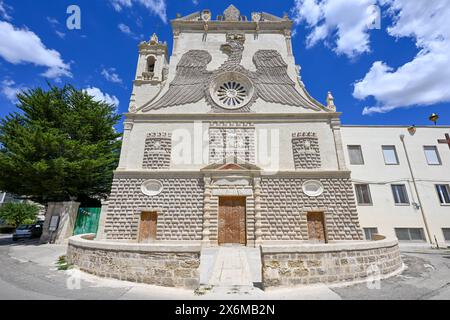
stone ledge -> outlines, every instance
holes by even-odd
[[[359,251],[393,247],[398,245],[398,241],[395,239],[386,239],[378,241],[338,241],[326,244],[315,244],[299,241],[274,241],[272,242],[268,241],[262,244],[262,252],[267,254],[270,253],[321,253],[328,252],[351,251]]]
[[[69,246],[73,246],[88,249],[94,249],[112,251],[121,251],[145,253],[169,252],[176,253],[200,253],[201,249],[201,241],[164,241],[164,243],[157,243],[159,242],[144,244],[140,243],[109,241],[98,241],[92,240],[95,235],[89,234],[91,235],[82,235],[74,236],[69,239]]]

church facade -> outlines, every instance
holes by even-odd
[[[215,20],[208,10],[177,18],[171,22],[174,36],[172,57],[168,57],[167,44],[159,41],[156,35],[139,45],[139,58],[129,110],[124,125],[123,145],[119,166],[116,171],[107,209],[103,216],[101,237],[106,240],[143,242],[199,242],[207,246],[234,244],[253,246],[266,243],[305,241],[328,242],[363,239],[351,177],[346,161],[341,131],[340,114],[335,108],[332,95],[328,93],[326,105],[322,105],[308,94],[300,77],[300,70],[292,53],[291,34],[292,22],[286,17],[278,17],[265,13],[253,13],[250,19],[241,15],[233,5]]]

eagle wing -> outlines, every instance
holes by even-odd
[[[274,50],[258,50],[253,57],[253,62],[256,67],[256,83],[257,93],[259,97],[268,102],[279,103],[287,105],[307,107],[311,107],[311,103],[296,90],[294,81],[289,76],[287,72],[288,65],[287,65],[278,51]]]
[[[176,75],[173,81],[170,83],[169,88],[163,96],[144,110],[155,110],[167,107],[197,102],[203,98],[205,94],[205,84],[212,73],[205,69],[212,59],[211,55],[207,51],[201,50],[190,50],[182,56],[176,68]]]

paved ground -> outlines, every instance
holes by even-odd
[[[184,290],[151,286],[100,278],[82,273],[76,270],[62,271],[57,270],[55,264],[57,258],[65,252],[65,246],[45,245],[40,245],[35,241],[13,243],[9,237],[0,236],[0,299],[115,299],[266,299],[310,299],[314,300],[325,299],[450,299],[450,251],[432,251],[425,248],[418,250],[412,250],[405,247],[402,255],[407,268],[401,275],[382,281],[378,290],[376,284],[371,285],[376,289],[369,289],[366,283],[359,284],[346,287],[337,287],[319,286],[303,288],[270,290],[266,292],[256,289],[234,292],[228,289],[218,290],[212,293],[207,290],[200,295],[188,290]]]

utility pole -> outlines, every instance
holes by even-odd
[[[406,146],[404,141],[405,135],[401,133],[400,138],[400,139],[402,143],[406,157],[410,173],[417,198],[419,204],[419,208],[421,212],[428,239],[429,239],[430,244],[433,245],[432,237],[429,228],[426,216],[423,207],[420,197],[414,174],[412,168],[410,160]]]

